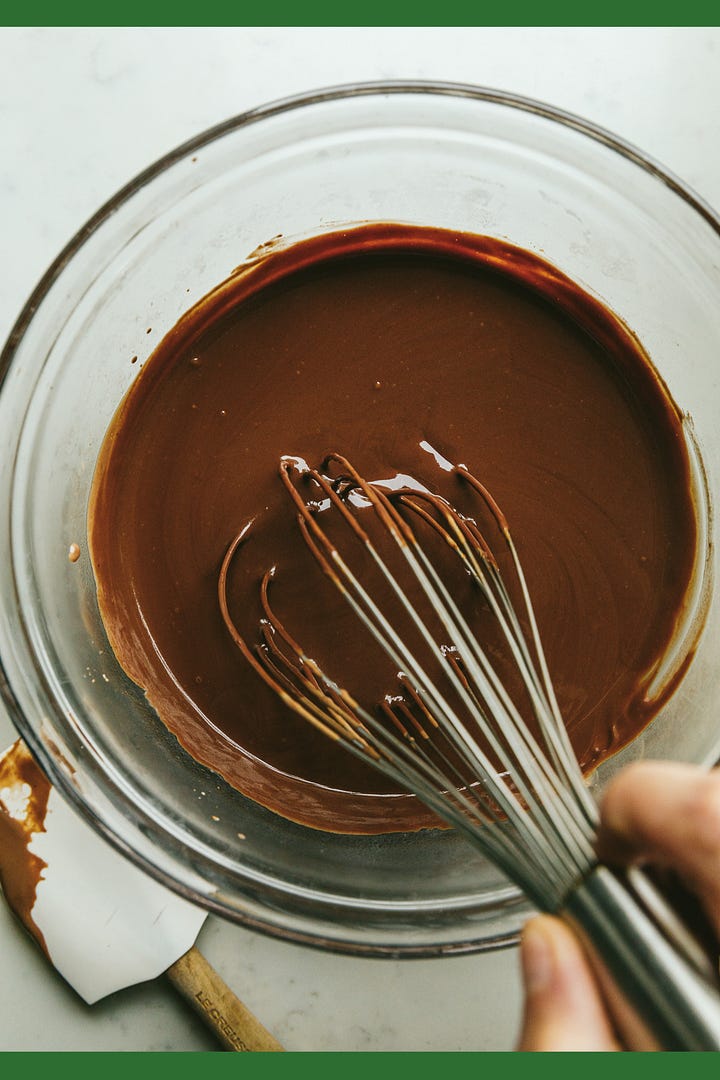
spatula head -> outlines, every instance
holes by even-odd
[[[157,977],[193,945],[207,914],[144,874],[106,842],[72,810],[51,785],[20,740],[0,756],[0,880],[6,900],[65,979],[90,1004],[121,988]]]

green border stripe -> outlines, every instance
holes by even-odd
[[[123,3],[91,4],[86,0],[75,0],[61,5],[37,0],[33,5],[6,4],[4,14],[5,26],[248,26],[677,26],[708,26],[720,24],[720,1],[692,0],[682,5],[671,5],[665,0],[632,4],[613,0],[594,4],[587,0],[548,0],[544,3],[515,1],[449,0],[434,4],[424,0],[365,0],[361,3],[334,4],[317,0],[252,3],[211,0],[202,4],[179,0],[127,0]]]

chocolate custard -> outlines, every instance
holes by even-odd
[[[326,830],[373,833],[437,825],[434,815],[289,711],[244,660],[226,630],[218,605],[217,578],[228,544],[251,519],[254,535],[234,563],[227,597],[237,626],[251,634],[260,617],[259,582],[274,565],[283,623],[322,666],[371,707],[393,688],[363,642],[356,618],[325,580],[298,534],[295,511],[277,475],[281,455],[297,455],[314,465],[337,449],[371,481],[406,475],[454,502],[456,493],[432,452],[468,466],[490,490],[508,518],[525,569],[559,703],[582,767],[587,772],[638,734],[660,706],[646,692],[673,636],[694,569],[696,522],[681,416],[637,340],[618,318],[552,266],[528,252],[491,238],[399,225],[366,225],[277,248],[241,268],[182,318],[143,366],[108,430],[97,465],[89,517],[90,545],[101,613],[117,659],[187,750],[249,797],[293,820]]]

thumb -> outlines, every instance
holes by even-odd
[[[522,1033],[518,1049],[522,1051],[590,1051],[617,1050],[618,1046],[600,998],[595,982],[580,945],[570,929],[558,918],[542,915],[529,920],[523,932],[521,947],[521,962],[526,999]]]

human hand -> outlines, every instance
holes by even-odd
[[[624,864],[641,862],[671,868],[690,891],[697,895],[716,934],[720,940],[720,769],[707,772],[697,767],[674,763],[646,762],[627,767],[610,783],[602,800],[598,850],[605,863]],[[559,919],[544,914],[529,921],[522,935],[521,958],[526,997],[524,1022],[518,1049],[522,1051],[616,1050],[620,1048],[580,943],[568,926]]]

